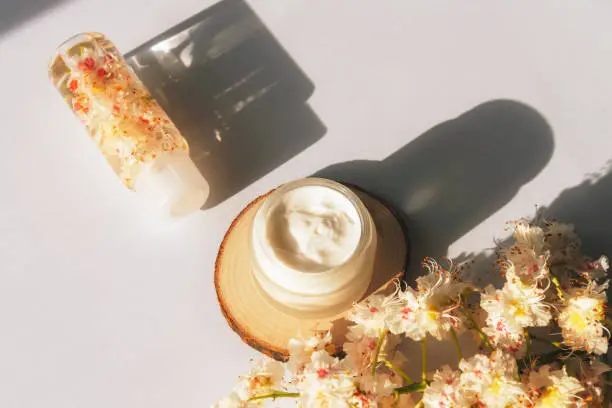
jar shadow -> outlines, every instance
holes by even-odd
[[[508,100],[495,100],[481,104],[455,118],[442,123],[427,131],[382,161],[351,161],[332,165],[317,172],[316,176],[356,185],[393,206],[401,215],[407,225],[411,248],[411,255],[406,278],[411,281],[421,274],[420,262],[426,257],[439,258],[446,255],[450,245],[501,208],[513,198],[522,186],[534,178],[545,166],[552,156],[554,146],[553,133],[546,119],[534,109],[519,102]]]
[[[399,212],[407,227],[410,240],[410,257],[405,275],[408,284],[414,285],[414,279],[424,273],[420,265],[424,258],[430,256],[438,259],[446,255],[450,245],[508,203],[524,185],[534,178],[546,165],[552,156],[554,148],[553,133],[545,118],[534,109],[522,103],[510,100],[494,100],[479,105],[455,118],[442,123],[427,131],[382,161],[353,161],[336,164],[317,172],[316,176],[356,185],[382,199]],[[436,341],[429,338],[429,371],[446,364],[454,366],[458,363],[454,347],[449,341]],[[471,333],[465,333],[459,338],[464,354],[467,358],[478,351],[478,344]],[[407,357],[421,355],[419,342],[405,341],[400,348]],[[404,370],[414,378],[418,378],[420,374],[417,357]],[[346,333],[350,321],[336,321],[335,333]],[[492,274],[493,269],[479,269],[477,273]]]

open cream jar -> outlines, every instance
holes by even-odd
[[[363,296],[371,281],[377,242],[376,229],[371,216],[361,200],[348,188],[331,180],[316,178],[306,178],[283,185],[268,196],[256,214],[252,226],[251,241],[254,263],[254,277],[266,294],[281,307],[303,316],[331,316],[344,310]]]

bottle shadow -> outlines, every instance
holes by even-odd
[[[1,36],[29,20],[62,4],[68,2],[68,0],[30,0],[26,1],[18,0],[3,0],[0,4],[0,38]]]
[[[552,156],[554,145],[552,130],[542,115],[527,105],[512,100],[495,100],[481,104],[455,118],[437,125],[382,161],[354,161],[336,164],[319,171],[316,175],[356,185],[383,199],[403,214],[410,236],[411,254],[406,276],[409,281],[421,274],[420,263],[425,256],[437,257],[445,256],[450,245],[510,201],[523,185],[535,177],[545,166]]]
[[[125,55],[127,61],[172,119],[190,144],[191,157],[211,186],[211,194],[204,208],[214,207],[296,155],[324,136],[326,128],[306,102],[314,90],[314,86],[244,0],[223,0],[172,28]]]

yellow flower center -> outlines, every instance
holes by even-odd
[[[556,408],[564,405],[564,401],[560,392],[556,387],[548,387],[540,399],[536,402],[536,407],[541,408]]]
[[[266,389],[272,386],[272,378],[269,376],[260,375],[252,378],[249,382],[249,390],[252,392],[256,392],[262,389]]]
[[[524,317],[527,315],[527,311],[525,307],[524,307],[522,303],[515,299],[511,300],[510,305],[514,308],[515,312],[515,316],[519,317]]]
[[[427,313],[427,318],[431,321],[437,321],[439,313],[438,312],[438,311],[433,308],[430,308]]]
[[[587,322],[586,320],[581,313],[577,311],[574,311],[570,313],[568,317],[568,321],[570,324],[574,329],[574,330],[579,331],[584,330],[587,326]]]
[[[489,388],[490,392],[494,394],[499,394],[502,389],[502,381],[500,381],[499,377],[496,376],[494,380],[491,384]]]

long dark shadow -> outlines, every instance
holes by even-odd
[[[449,245],[479,224],[512,199],[523,185],[535,177],[545,166],[552,156],[554,145],[552,130],[542,115],[527,105],[509,100],[496,100],[481,104],[455,118],[437,125],[382,161],[355,161],[336,164],[320,171],[317,175],[355,184],[383,198],[403,212],[408,225],[411,243],[411,258],[408,277],[413,278],[421,274],[419,265],[424,256],[440,257],[446,255]]]
[[[321,138],[327,130],[306,102],[314,90],[314,86],[253,11],[243,0],[223,0],[126,54],[126,59],[170,116],[190,143],[192,157],[211,185],[211,196],[206,207],[213,207],[239,191],[307,148]]]
[[[2,0],[0,3],[0,38],[5,33],[32,18],[62,3],[65,3],[71,0]]]

